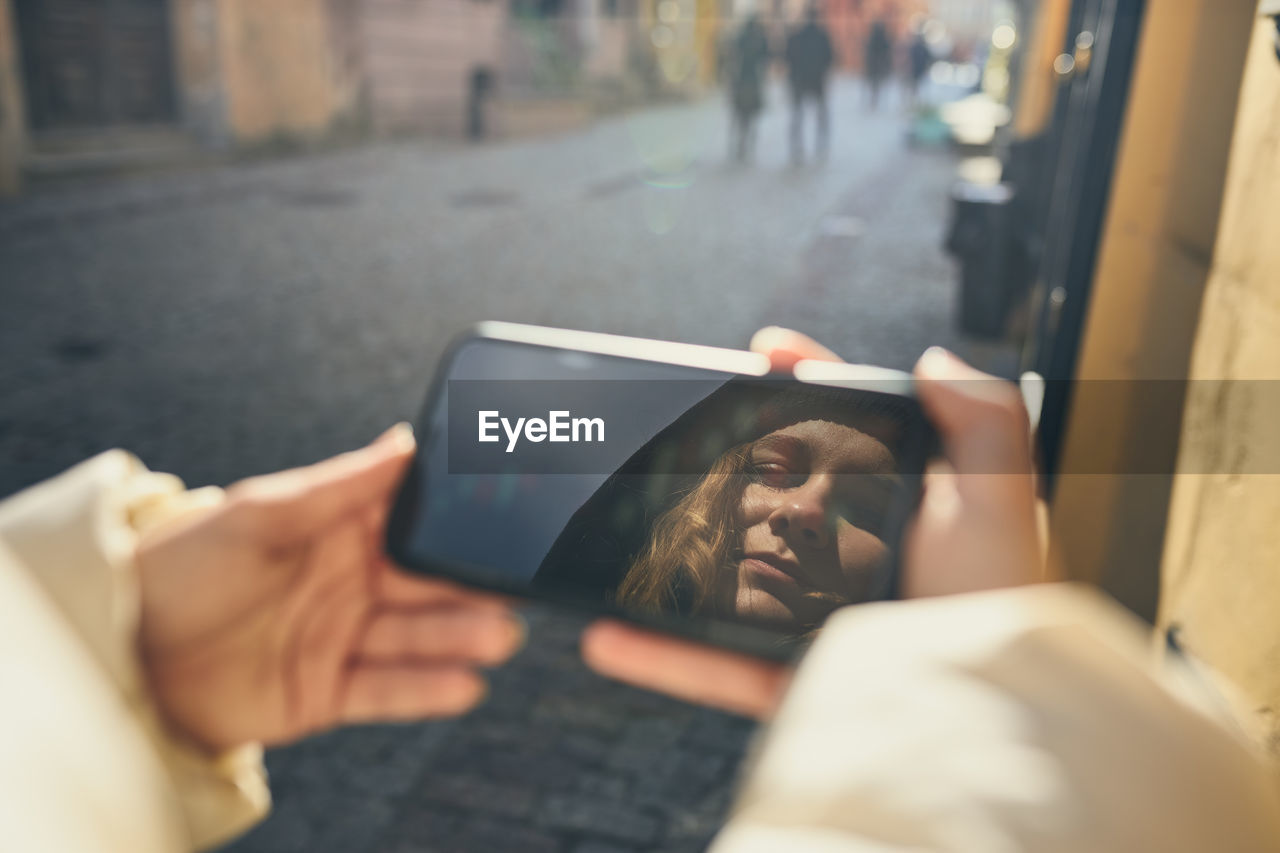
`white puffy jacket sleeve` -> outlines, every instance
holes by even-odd
[[[32,851],[101,851],[113,853],[169,853],[214,845],[244,830],[265,814],[270,802],[259,746],[250,744],[213,757],[178,741],[159,722],[138,663],[136,641],[138,599],[134,553],[137,535],[148,526],[221,499],[219,489],[186,491],[176,477],[148,472],[134,457],[114,450],[85,462],[58,477],[0,503],[0,821],[5,849]]]
[[[1047,586],[950,598],[860,606],[843,610],[830,621],[801,666],[791,692],[761,743],[733,815],[712,849],[714,853],[862,853],[866,851],[946,851],[950,853],[1189,853],[1280,850],[1280,794],[1271,771],[1238,733],[1196,703],[1185,674],[1173,667],[1156,674],[1151,664],[1149,635],[1138,622],[1095,593],[1064,586]]]

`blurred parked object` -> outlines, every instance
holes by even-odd
[[[979,92],[952,103],[943,105],[939,111],[941,119],[949,128],[952,140],[959,146],[971,148],[988,148],[994,143],[997,132],[1008,124],[1011,118],[1011,109],[984,92]]]
[[[978,56],[967,62],[934,64],[930,76],[941,85],[970,90],[961,97],[948,99],[938,112],[951,131],[951,137],[957,145],[967,148],[989,148],[995,141],[997,133],[1011,121],[1013,111],[1008,107],[1011,85],[1011,71],[1018,42],[1018,28],[1013,20],[1002,18],[991,21],[989,34]]]
[[[907,136],[910,143],[934,144],[954,141],[969,145],[990,145],[994,123],[1008,120],[1007,116],[991,110],[988,106],[990,99],[985,95],[967,103],[965,99],[981,94],[982,68],[970,60],[933,59],[910,95],[912,123]],[[940,30],[933,35],[938,43],[949,44],[951,40]],[[919,49],[924,50],[927,43],[922,41]],[[922,53],[919,60],[923,64],[926,60]]]
[[[957,149],[981,156],[962,161],[952,192],[952,223],[945,247],[959,261],[960,287],[957,316],[958,329],[984,339],[1011,342],[1011,327],[1025,328],[1025,318],[1015,316],[1015,310],[1025,306],[1032,264],[1027,225],[1019,218],[1027,216],[1030,190],[1011,181],[1004,160],[1017,147],[1008,143],[1008,130],[1014,114],[1008,103],[1012,92],[1011,74],[1024,47],[1018,30],[1027,28],[1031,21],[996,16],[993,8],[987,23],[988,32],[984,63],[935,63],[929,78],[938,85],[949,85],[951,93],[968,87],[968,92],[936,106],[938,120],[946,126],[948,138]]]
[[[946,250],[960,262],[960,288],[958,304],[958,323],[961,331],[982,338],[1003,338],[1011,309],[1017,292],[1009,267],[1012,261],[1009,250],[1011,202],[1014,194],[1012,186],[999,182],[999,164],[990,157],[968,162],[970,174],[960,176],[952,189],[952,221],[946,243]]]

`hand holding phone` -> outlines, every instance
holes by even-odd
[[[1010,385],[1004,388],[947,353],[934,352],[918,364],[915,372],[920,400],[939,427],[951,468],[930,471],[922,504],[908,536],[904,568],[905,597],[918,597],[1038,582],[1045,579],[1043,548],[1037,529],[1033,471],[1025,410]],[[773,715],[790,681],[790,667],[655,633],[612,620],[599,620],[586,630],[581,644],[585,661],[602,674],[680,698],[763,719]],[[753,337],[752,350],[767,355],[777,371],[804,359],[835,359],[834,354],[813,340],[789,330],[769,328]],[[980,441],[1004,450],[1003,472],[994,480],[989,460],[980,457],[973,446]]]
[[[420,449],[397,501],[387,536],[390,555],[410,570],[449,577],[472,585],[561,602],[758,656],[787,659],[812,636],[830,612],[841,605],[896,597],[901,534],[916,504],[934,436],[911,392],[911,376],[879,369],[808,361],[795,366],[796,378],[770,375],[769,359],[755,354],[505,324],[488,324],[455,347],[438,376],[419,425]]]
[[[387,561],[377,545],[392,494],[413,454],[414,440],[408,429],[394,428],[367,447],[302,468],[251,478],[228,487],[224,499],[186,497],[186,511],[143,532],[135,553],[139,599],[137,647],[155,704],[169,728],[215,755],[248,742],[283,744],[340,724],[453,716],[469,709],[485,695],[483,669],[506,661],[522,643],[522,629],[506,601],[436,579],[406,576]]]

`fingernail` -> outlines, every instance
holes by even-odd
[[[756,331],[751,337],[749,344],[749,349],[756,351],[770,347],[776,343],[780,335],[784,335],[788,331],[781,327],[772,325],[766,326]]]
[[[410,450],[416,445],[412,426],[407,422],[402,421],[395,424],[379,437],[378,442],[386,442],[401,450]]]
[[[952,374],[954,365],[956,361],[956,357],[943,347],[937,346],[931,346],[923,353],[917,363],[917,368],[919,373],[931,378],[945,378]]]

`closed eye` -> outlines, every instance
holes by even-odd
[[[755,480],[771,488],[778,489],[789,489],[801,487],[808,478],[808,474],[793,471],[783,464],[776,462],[761,462],[752,464],[752,473]]]

